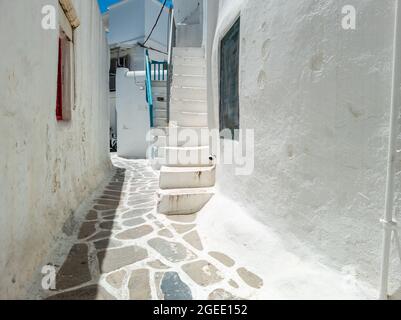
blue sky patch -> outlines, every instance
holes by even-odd
[[[123,0],[98,0],[99,6],[102,13],[104,13],[106,12],[108,7],[112,5],[122,1]],[[168,0],[166,4],[167,7],[172,8],[173,6],[173,0]],[[164,3],[164,0],[159,0],[159,2]],[[152,1],[150,0],[145,0],[148,1]]]

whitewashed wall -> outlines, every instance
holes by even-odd
[[[110,116],[110,126],[112,129],[114,134],[117,134],[117,120],[116,101],[116,92],[110,92],[109,95]]]
[[[109,63],[106,40],[96,0],[73,0],[82,25],[75,32],[76,86],[76,106],[72,113],[72,121],[57,123],[55,114],[58,52],[58,31],[46,31],[41,28],[42,6],[50,4],[57,6],[58,0],[10,1],[0,1],[0,12],[5,13],[0,20],[1,61],[0,66],[0,176],[0,298],[23,298],[26,289],[41,270],[41,264],[57,238],[62,232],[69,232],[67,226],[62,227],[81,203],[105,177],[110,167],[108,152],[109,120],[108,91],[108,71]]]
[[[212,89],[213,103],[209,103],[210,127],[218,127],[219,45],[221,39],[237,17],[241,14],[240,95],[240,128],[255,129],[255,170],[251,176],[237,177],[230,166],[219,166],[218,187],[225,195],[249,209],[257,220],[277,230],[290,250],[296,251],[300,248],[314,252],[321,262],[342,270],[354,270],[360,278],[377,285],[382,242],[379,218],[383,215],[390,99],[394,0],[303,0],[293,1],[271,0],[220,0],[219,16],[212,56]],[[341,7],[347,3],[357,8],[357,30],[347,32],[341,28]],[[291,236],[297,237],[295,243],[290,240]]]
[[[127,76],[128,69],[122,68],[117,68],[117,85],[116,102],[117,116],[118,138],[118,155],[125,158],[134,159],[146,159],[147,143],[146,136],[150,129],[150,120],[148,106],[146,101],[145,78],[145,72],[141,71],[135,73],[135,78],[133,72],[128,73],[131,76]]]
[[[176,47],[201,47],[203,44],[203,31],[204,27],[203,22],[204,0],[174,0],[174,16],[176,24]],[[214,1],[217,5],[218,5],[218,1]]]

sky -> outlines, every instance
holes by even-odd
[[[98,0],[101,11],[103,13],[107,11],[107,7],[111,6],[112,5],[121,1],[123,0]],[[167,2],[167,6],[170,7],[172,6],[172,1],[174,0],[168,0]],[[164,3],[164,0],[159,0],[159,2]],[[149,1],[151,0],[146,0]]]

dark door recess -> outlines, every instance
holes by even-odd
[[[220,73],[220,130],[230,129],[234,135],[234,130],[239,129],[239,57],[240,47],[239,43],[240,33],[240,19],[238,19],[233,26],[224,37],[221,42]]]

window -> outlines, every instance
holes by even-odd
[[[59,6],[59,20],[60,24],[59,28],[58,51],[57,83],[56,119],[59,121],[69,121],[72,117],[72,111],[74,107],[74,88],[75,84],[74,73],[74,58],[73,35],[73,29],[62,8]]]
[[[229,129],[234,137],[234,131],[239,129],[239,59],[240,48],[239,44],[240,26],[240,19],[238,19],[233,26],[224,37],[221,42],[220,71],[220,107],[219,111],[220,121],[220,130]]]

